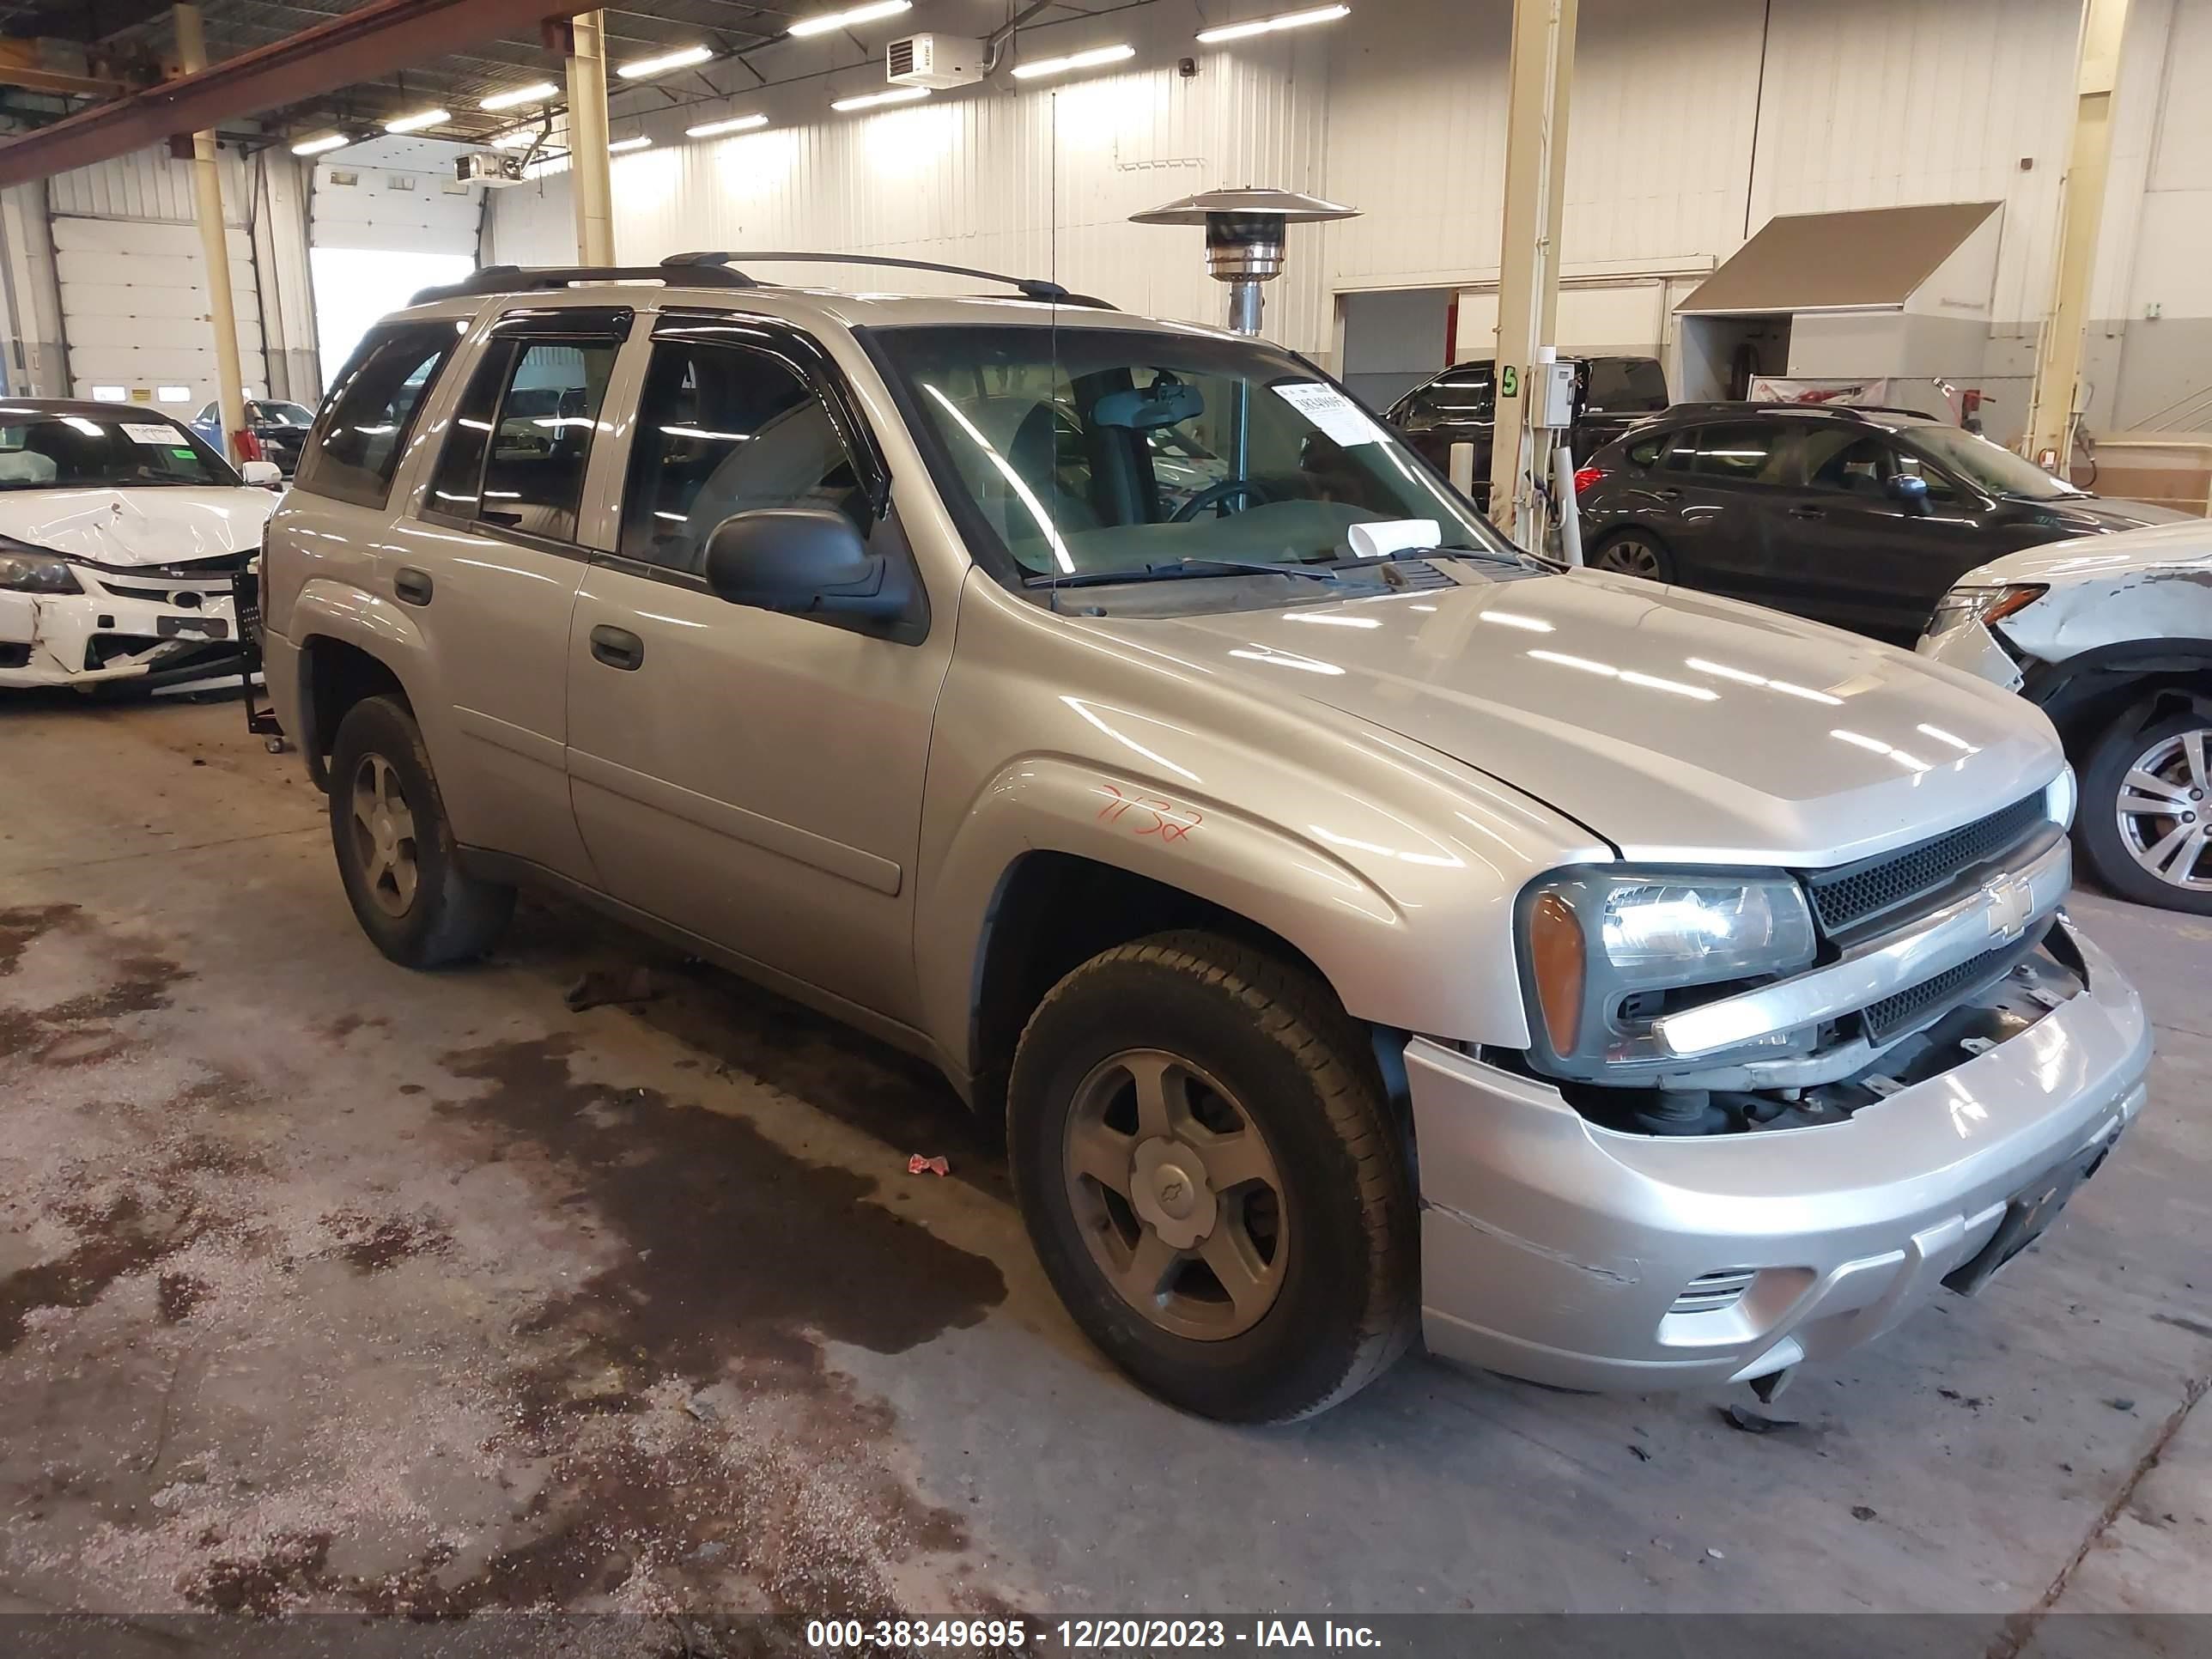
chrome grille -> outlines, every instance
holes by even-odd
[[[1904,849],[1805,877],[1806,887],[1822,932],[1829,936],[1863,931],[1867,924],[1946,886],[1966,868],[1998,858],[2018,845],[2046,820],[2043,799],[2039,793],[2023,799],[1978,821]]]
[[[1735,1304],[1754,1280],[1759,1269],[1730,1269],[1704,1274],[1692,1280],[1675,1299],[1670,1309],[1671,1314],[1682,1315],[1722,1310]]]

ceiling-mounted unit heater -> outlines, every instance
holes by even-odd
[[[985,44],[978,40],[934,33],[921,33],[889,42],[886,52],[886,76],[892,84],[944,89],[974,84],[982,80]]]

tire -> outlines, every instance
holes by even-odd
[[[330,764],[330,822],[333,848],[349,899],[362,928],[386,957],[405,967],[427,969],[477,958],[491,948],[513,915],[514,889],[471,878],[459,868],[456,847],[418,726],[404,702],[384,695],[359,701],[342,718],[334,739]]]
[[[1365,1033],[1309,974],[1218,934],[1195,931],[1164,933],[1097,955],[1061,980],[1032,1015],[1017,1050],[1009,1092],[1009,1148],[1018,1203],[1048,1278],[1078,1324],[1107,1357],[1154,1395],[1188,1412],[1237,1423],[1276,1424],[1316,1413],[1364,1387],[1405,1352],[1418,1327],[1418,1232],[1413,1184]],[[1158,1091],[1176,1133],[1147,1136],[1137,1076],[1166,1061]],[[1079,1169],[1089,1147],[1128,1182],[1120,1194]],[[1130,1282],[1156,1287],[1142,1304],[1116,1285],[1108,1265],[1127,1256]],[[1241,1303],[1227,1291],[1232,1277],[1249,1297]],[[1229,1279],[1215,1274],[1212,1262],[1233,1261]],[[1203,1224],[1204,1237],[1185,1247],[1184,1236]]]
[[[1657,536],[1648,531],[1632,528],[1613,532],[1602,538],[1587,558],[1590,567],[1662,583],[1671,583],[1676,579],[1673,555]]]
[[[2096,738],[2081,774],[2075,842],[2099,880],[2114,894],[2145,905],[2212,915],[2212,714],[2191,710],[2144,725],[2139,712],[2121,718]],[[2141,781],[2145,772],[2158,783],[2155,788]]]

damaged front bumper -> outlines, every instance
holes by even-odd
[[[243,659],[228,574],[180,575],[96,571],[74,566],[82,592],[58,594],[0,592],[0,688],[86,687],[122,680],[158,681],[213,674]]]
[[[1670,1139],[1616,1132],[1586,1120],[1553,1085],[1490,1065],[1444,1043],[1418,1037],[1405,1050],[1420,1166],[1424,1325],[1428,1347],[1439,1357],[1559,1386],[1605,1391],[1692,1387],[1750,1379],[1839,1353],[1893,1328],[1946,1280],[1976,1284],[2040,1213],[2024,1208],[2088,1170],[2143,1104],[2149,1033],[2140,1000],[2105,955],[2077,933],[2084,988],[2019,1034],[1832,1124],[1725,1136]]]
[[[1979,620],[1969,620],[1936,633],[1923,634],[1915,647],[1918,655],[1980,678],[2010,691],[2020,691],[2024,682],[2021,665],[2000,643],[1990,629]]]

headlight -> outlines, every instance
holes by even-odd
[[[1764,979],[1808,967],[1815,957],[1816,935],[1807,900],[1798,882],[1784,875],[1707,876],[1626,869],[1565,872],[1531,887],[1520,905],[1523,955],[1540,1060],[1550,1069],[1577,1076],[1617,1076],[1622,1068],[1681,1068],[1661,1051],[1650,1032],[1656,1018]],[[1814,1036],[1808,1030],[1755,1044],[1758,1053],[1770,1055],[1809,1046]]]
[[[76,593],[82,591],[69,563],[59,558],[33,554],[0,552],[0,589],[44,593]]]
[[[2070,830],[2078,805],[2078,781],[2073,768],[2069,763],[2046,787],[2045,795],[2046,816],[2062,829]]]
[[[2049,591],[2045,584],[2015,584],[1996,586],[1954,587],[1938,602],[1925,631],[1927,637],[1942,635],[1975,621],[1986,626],[2019,611]]]

